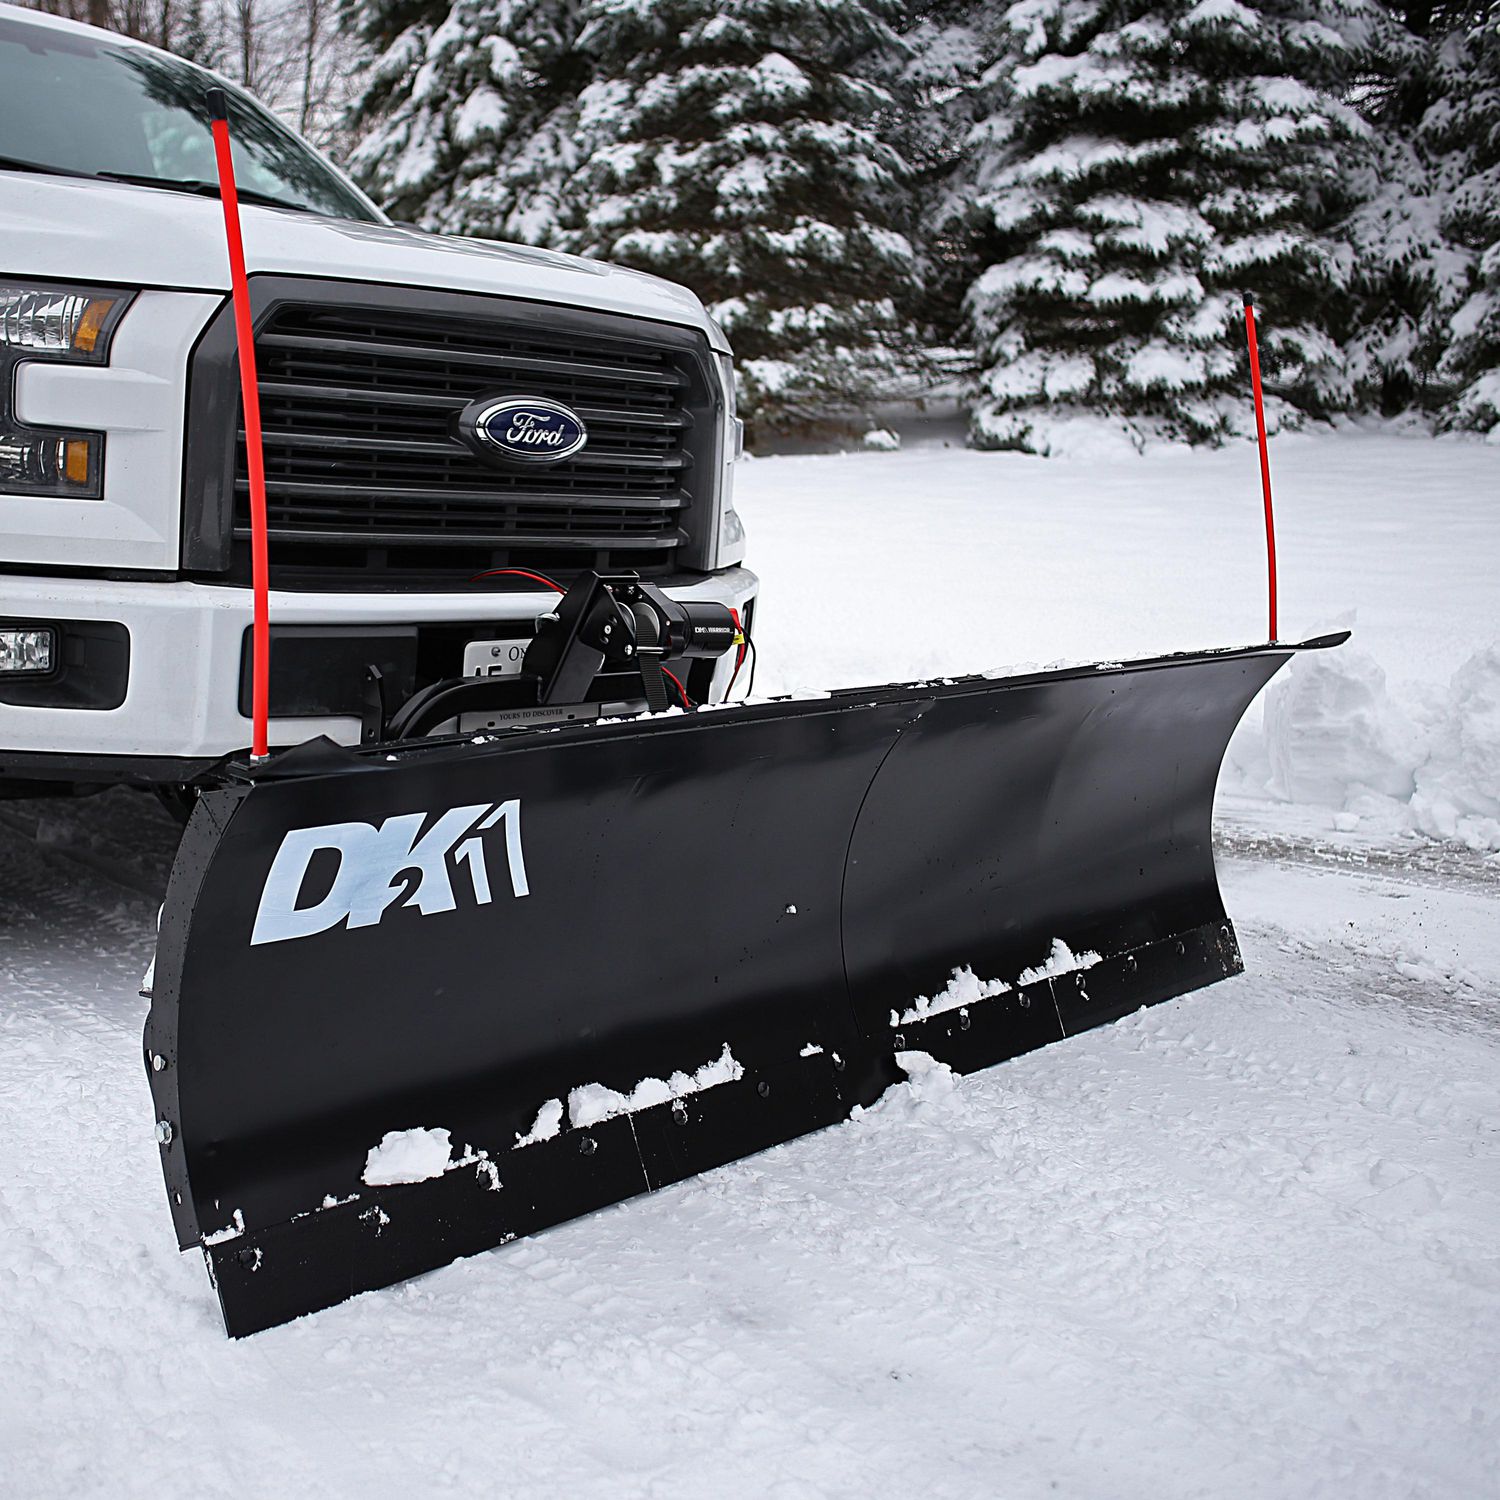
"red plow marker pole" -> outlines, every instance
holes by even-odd
[[[258,384],[253,343],[253,327],[227,116],[227,98],[222,90],[214,89],[207,92],[228,248],[245,429],[250,497],[253,611],[252,684],[252,760],[263,760],[268,757],[269,636],[267,515]]]
[[[1244,300],[1244,307],[1260,458],[1265,517],[1268,581],[1269,641],[1274,644],[1278,637],[1277,612],[1277,573],[1271,484],[1261,376],[1255,317],[1252,298],[1247,295]]]

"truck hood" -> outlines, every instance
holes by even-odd
[[[484,293],[615,312],[702,328],[716,348],[727,348],[696,296],[684,287],[622,267],[500,242],[436,235],[408,227],[332,219],[310,213],[243,204],[242,223],[248,271]],[[77,280],[132,286],[228,293],[230,288],[221,203],[176,191],[71,178],[0,172],[0,273],[54,281]]]

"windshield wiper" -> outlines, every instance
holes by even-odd
[[[219,185],[215,181],[188,179],[171,179],[142,174],[105,171],[93,175],[107,180],[193,193],[201,196],[220,197]],[[293,202],[237,185],[237,195],[240,200],[258,204],[315,213],[304,204]]]
[[[0,169],[22,171],[88,180],[102,180],[155,187],[215,197],[219,196],[218,183],[205,180],[169,179],[144,174],[106,171],[94,173],[16,157],[0,156]],[[317,212],[305,205],[239,186],[238,197],[247,202],[307,212]]]
[[[15,157],[0,156],[0,169],[15,170],[42,174],[57,175],[76,178],[91,178],[96,174]]]

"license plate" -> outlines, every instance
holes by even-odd
[[[467,643],[464,648],[463,676],[515,676],[520,673],[525,652],[530,643],[530,638],[512,638],[504,640],[478,640]]]

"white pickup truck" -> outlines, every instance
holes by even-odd
[[[554,595],[535,579],[633,570],[679,600],[713,600],[736,609],[749,630],[757,588],[730,488],[740,444],[729,345],[691,291],[623,268],[496,242],[444,237],[393,224],[348,179],[241,90],[179,58],[111,33],[0,3],[0,797],[119,783],[180,787],[250,741],[248,492],[225,241],[204,92],[217,85],[228,92],[255,324],[269,504],[272,747],[319,736],[356,743],[371,666],[398,699],[438,680],[515,660]],[[724,697],[734,654],[693,663],[687,690],[698,702]],[[602,704],[631,694],[606,676],[594,688]]]

